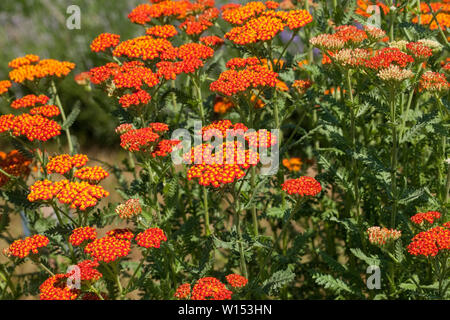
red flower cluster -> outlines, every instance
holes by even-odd
[[[450,89],[450,84],[447,80],[444,74],[430,71],[428,71],[423,74],[422,74],[419,85],[419,90],[426,90],[432,92],[440,93],[444,93]]]
[[[170,38],[174,36],[178,33],[176,29],[173,25],[159,25],[148,28],[146,31],[146,34],[152,36],[162,38]]]
[[[71,235],[69,237],[69,242],[74,246],[80,246],[83,242],[91,240],[95,240],[97,237],[97,233],[95,228],[87,226],[88,227],[80,227],[73,230]]]
[[[109,176],[109,173],[99,166],[96,166],[92,167],[84,167],[75,171],[74,176],[75,177],[81,180],[85,180],[92,184],[96,184],[100,181],[104,179]]]
[[[164,231],[159,228],[150,228],[140,233],[136,236],[136,241],[139,246],[147,248],[159,248],[160,246],[161,241],[167,241],[167,237],[164,233]]]
[[[420,60],[425,60],[433,55],[432,49],[419,42],[411,42],[405,45],[407,50],[415,59]]]
[[[21,259],[27,257],[30,253],[37,254],[39,248],[45,247],[49,244],[49,240],[46,236],[42,235],[33,235],[35,236],[27,237],[24,240],[20,239],[13,242],[6,251],[6,255],[21,258]]]
[[[191,285],[188,283],[184,283],[177,288],[175,293],[174,296],[175,297],[179,299],[185,299],[189,297],[191,290]]]
[[[322,188],[319,182],[315,179],[311,177],[305,176],[295,179],[290,179],[285,181],[282,185],[282,190],[286,192],[291,195],[294,194],[302,196],[315,196],[321,192]]]
[[[97,239],[90,243],[85,247],[84,251],[92,256],[94,259],[108,263],[116,260],[129,254],[131,249],[130,250],[131,243],[129,240],[119,239],[114,236],[107,236]]]
[[[114,49],[113,54],[114,56],[119,57],[124,56],[133,59],[152,60],[158,58],[164,52],[168,50],[173,48],[172,44],[167,40],[163,38],[154,38],[150,36],[146,35],[132,39],[122,42]]]
[[[89,160],[87,156],[83,154],[76,154],[73,156],[66,154],[61,154],[50,158],[46,166],[46,169],[49,174],[54,173],[58,173],[62,175],[68,172],[73,168],[80,168],[84,166]]]
[[[114,229],[106,233],[108,235],[106,236],[114,237],[121,240],[130,240],[135,237],[134,236],[134,235],[130,229],[126,228],[122,229]]]
[[[387,47],[389,48],[384,48],[376,51],[373,57],[367,60],[366,65],[368,68],[377,70],[387,68],[393,64],[398,66],[404,68],[409,64],[414,62],[413,57],[401,51],[397,48],[391,48]]]
[[[426,221],[430,224],[434,224],[432,223],[436,220],[434,219],[440,219],[441,217],[441,213],[436,211],[427,211],[429,212],[422,213],[418,213],[411,217],[410,220],[414,223],[420,225],[425,221]]]
[[[37,96],[33,94],[31,94],[15,100],[11,103],[11,107],[15,109],[23,108],[28,107],[33,107],[37,105],[44,105],[49,101],[49,97],[42,95]]]
[[[248,91],[250,89],[254,89],[268,87],[275,87],[278,81],[278,74],[272,71],[266,66],[259,64],[246,65],[243,70],[230,69],[222,72],[218,80],[211,83],[210,90],[214,92],[218,92],[226,96],[230,96]]]
[[[40,115],[31,115],[26,113],[16,116],[9,114],[0,116],[0,133],[9,131],[15,136],[25,136],[30,141],[38,140],[44,142],[56,136],[60,135],[61,131],[61,126],[56,122]]]
[[[100,186],[91,185],[87,182],[71,182],[67,180],[62,180],[54,183],[48,180],[39,180],[30,187],[30,192],[27,197],[30,202],[39,201],[45,201],[53,199],[55,197],[62,203],[69,204],[70,208],[77,209],[84,211],[89,207],[95,206],[100,199],[109,195],[109,192],[105,190]]]
[[[109,48],[114,47],[115,47],[119,44],[120,40],[120,36],[115,34],[105,33],[103,33],[96,37],[92,42],[90,46],[90,47],[93,52],[97,52],[104,51]]]
[[[225,285],[216,278],[212,277],[206,277],[198,280],[193,287],[192,290],[191,300],[231,300],[232,291],[228,290]]]
[[[226,278],[227,282],[234,288],[238,288],[243,287],[248,283],[248,279],[238,274],[229,274],[231,275],[227,275]]]
[[[67,280],[70,276],[66,274],[57,274],[44,281],[39,288],[40,292],[40,300],[76,300],[79,294],[78,290],[70,288],[67,284]]]
[[[32,108],[29,113],[32,115],[41,115],[48,118],[54,117],[60,115],[60,110],[57,106],[53,105],[44,105],[46,106],[41,106]]]
[[[102,274],[96,269],[94,269],[100,265],[97,261],[89,260],[85,260],[77,264],[78,268],[79,266],[80,274],[80,280],[85,281],[91,281],[91,280],[95,281],[99,280],[102,276]],[[73,272],[67,274],[67,276],[72,276],[75,272],[75,270],[71,271]]]
[[[450,249],[450,228],[438,226],[432,229],[422,232],[421,232],[413,237],[411,242],[407,248],[409,253],[416,256],[421,255],[428,257],[434,257],[441,251]]]

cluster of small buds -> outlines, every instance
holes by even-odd
[[[167,238],[162,229],[158,228],[150,228],[140,233],[136,236],[136,241],[139,246],[147,248],[159,248],[162,241],[167,241]]]
[[[307,196],[315,196],[319,194],[322,190],[321,184],[315,179],[311,177],[305,176],[295,179],[290,179],[285,181],[282,185],[282,190],[286,192],[291,195],[296,194],[294,195]]]
[[[96,229],[92,227],[87,226],[85,227],[81,227],[74,229],[69,237],[69,242],[74,246],[78,246],[82,245],[85,241],[94,240],[97,238],[97,233]]]
[[[447,80],[444,74],[431,71],[428,71],[423,74],[422,75],[419,84],[419,89],[429,91],[435,93],[443,93],[447,92],[450,88],[450,84]]]
[[[118,214],[120,218],[125,219],[129,219],[142,213],[142,208],[138,199],[130,198],[132,199],[128,199],[125,203],[120,204],[116,207],[115,212]]]
[[[401,231],[398,230],[385,228],[385,227],[381,228],[377,226],[374,226],[367,229],[368,239],[369,237],[369,242],[375,245],[382,246],[387,245],[385,244],[391,243],[401,237]]]
[[[382,80],[388,82],[392,82],[399,83],[414,76],[414,74],[411,70],[407,69],[403,69],[396,65],[390,65],[390,66],[384,69],[379,70],[377,74],[378,77]]]

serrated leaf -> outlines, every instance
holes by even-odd
[[[367,256],[361,249],[357,248],[351,248],[350,250],[354,256],[370,265],[380,266],[381,262],[380,258],[378,256],[374,255]]]
[[[70,114],[69,114],[64,122],[61,127],[62,127],[63,130],[66,130],[70,128],[73,124],[80,113],[81,109],[79,105],[79,103],[77,103],[72,110]]]
[[[271,277],[263,282],[262,286],[262,290],[270,295],[275,293],[280,289],[291,282],[295,279],[295,273],[294,273],[288,268],[285,270],[283,270],[275,272]]]

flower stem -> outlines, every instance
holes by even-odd
[[[206,186],[202,186],[203,197],[204,205],[205,224],[205,232],[206,236],[210,236],[211,235],[210,224],[209,215],[208,198],[208,194]]]
[[[391,128],[391,134],[393,140],[391,150],[391,191],[393,198],[393,203],[391,221],[391,228],[395,228],[396,217],[398,208],[397,207],[397,172],[398,152],[397,129],[396,121],[395,98],[395,89],[391,89],[390,98],[390,106]]]
[[[54,81],[51,81],[51,89],[52,89],[55,100],[55,102],[58,107],[60,111],[63,122],[63,124],[66,120],[66,116],[59,97],[56,86]],[[72,155],[74,151],[73,145],[69,128],[64,129],[66,135],[69,148],[69,153]]]

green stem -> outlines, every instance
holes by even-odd
[[[240,198],[239,192],[237,195],[234,191],[235,209],[235,224],[236,230],[238,234],[239,249],[240,259],[240,266],[241,274],[246,278],[248,278],[247,268],[244,254],[242,242],[243,240],[242,236],[241,223],[240,215],[241,211]]]
[[[208,199],[208,194],[206,186],[202,186],[203,197],[204,205],[205,224],[205,230],[206,236],[210,236],[211,235],[210,224],[209,214]]]
[[[395,98],[395,88],[391,89],[390,98],[390,107],[391,133],[393,141],[391,151],[391,191],[393,198],[393,203],[391,221],[391,228],[395,228],[396,217],[398,208],[397,207],[397,202],[398,198],[397,191],[397,172],[398,152],[397,129],[396,121]]]
[[[149,249],[147,249],[144,253],[144,255],[139,264],[132,275],[125,289],[124,294],[125,295],[130,292],[129,291],[129,290],[138,272],[142,267],[149,253]]]
[[[60,99],[57,90],[56,86],[54,81],[52,79],[51,84],[51,89],[52,89],[55,100],[55,102],[58,107],[60,111],[63,122],[63,124],[66,120],[66,116]],[[69,127],[64,130],[65,131],[67,138],[69,149],[70,154],[73,154],[74,150]]]

